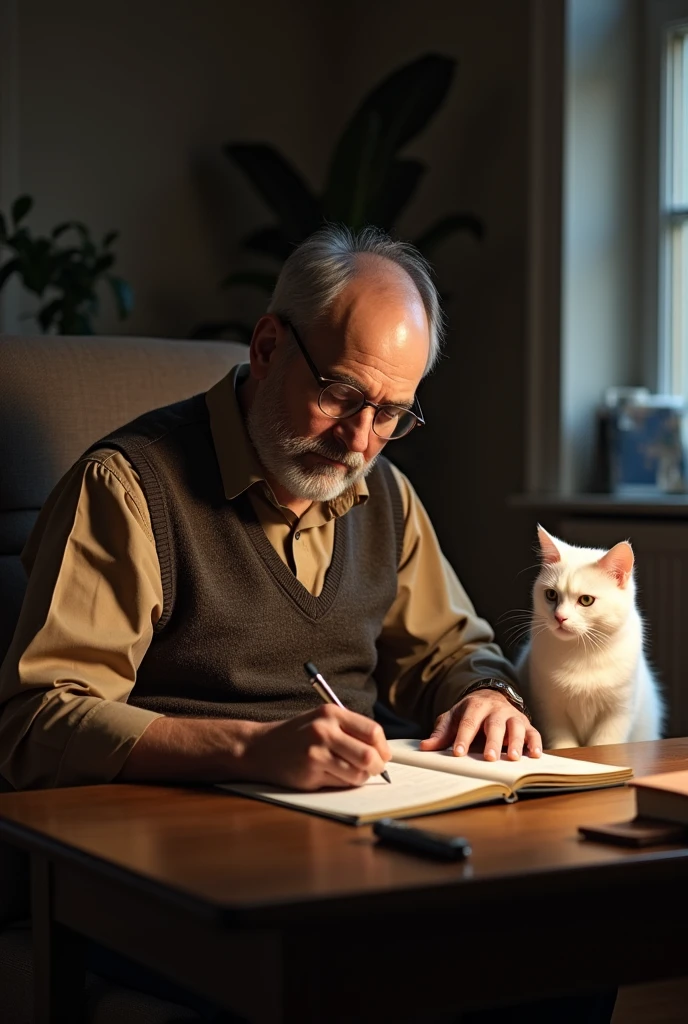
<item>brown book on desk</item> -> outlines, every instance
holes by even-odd
[[[367,824],[385,817],[404,818],[455,809],[501,799],[512,803],[520,792],[547,794],[575,790],[606,787],[623,783],[632,777],[632,769],[543,754],[540,758],[523,757],[520,761],[509,761],[504,754],[499,762],[487,762],[477,753],[458,758],[449,751],[421,752],[417,740],[394,740],[390,742],[392,761],[386,766],[392,780],[391,786],[379,777],[372,778],[363,786],[351,789],[330,789],[305,793],[263,784],[229,783],[219,787],[231,792],[333,818],[355,825]]]
[[[684,770],[641,777],[632,783],[636,790],[637,802],[637,817],[642,818],[650,818],[688,825],[688,771]]]

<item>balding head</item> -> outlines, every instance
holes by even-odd
[[[328,225],[312,235],[292,253],[281,271],[268,311],[305,328],[327,317],[331,307],[355,277],[377,278],[379,284],[397,282],[400,288],[413,286],[412,292],[424,307],[428,334],[428,353],[423,372],[428,374],[439,358],[443,333],[443,318],[437,291],[432,281],[429,265],[422,255],[411,244],[395,241],[377,229],[370,227],[356,233],[341,226]]]

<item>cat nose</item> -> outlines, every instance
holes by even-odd
[[[555,612],[555,618],[559,624],[561,624],[567,620],[567,616],[564,616],[557,612]]]

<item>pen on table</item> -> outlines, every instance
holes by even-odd
[[[329,703],[333,703],[341,708],[345,707],[322,675],[311,661],[304,662],[304,668],[311,684],[324,702]],[[387,782],[391,784],[391,779],[387,771],[383,770],[381,775]]]

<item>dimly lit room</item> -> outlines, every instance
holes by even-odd
[[[174,0],[111,4],[82,0],[0,0],[0,1022],[10,1024],[684,1024],[688,1019],[688,703],[682,643],[688,612],[688,0],[353,0],[344,6],[315,0]]]

